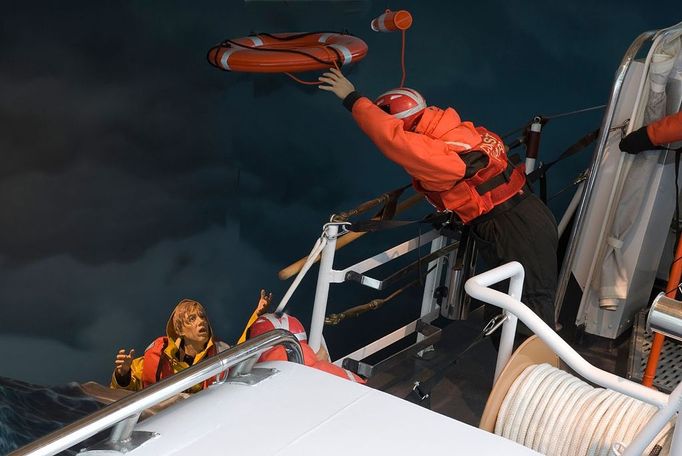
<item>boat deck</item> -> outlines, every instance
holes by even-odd
[[[456,356],[464,350],[480,332],[484,325],[481,307],[470,314],[469,319],[457,321],[437,320],[434,324],[442,328],[441,339],[424,358],[413,357],[386,371],[377,374],[369,380],[368,385],[404,399],[409,396],[415,381],[428,381],[432,376],[446,367],[445,373],[431,390],[430,405],[427,400],[421,404],[435,411],[477,427],[489,394],[492,388],[497,352],[491,340],[484,340],[466,353],[455,363],[448,366]],[[628,336],[613,341],[576,332],[573,325],[565,324],[565,328],[574,328],[571,331],[563,330],[558,333],[587,360],[595,366],[624,377],[627,369]]]

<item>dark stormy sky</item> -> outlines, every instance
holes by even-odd
[[[407,85],[420,90],[431,104],[456,107],[462,116],[501,134],[521,126],[534,115],[558,113],[605,103],[614,73],[625,50],[640,32],[674,24],[673,6],[638,1],[504,2],[402,1],[227,1],[217,2],[17,2],[4,6],[0,21],[0,290],[1,301],[0,342],[4,355],[0,375],[43,384],[90,380],[107,381],[118,347],[135,347],[140,354],[149,341],[162,333],[168,314],[178,300],[189,296],[204,303],[216,332],[229,343],[237,338],[263,286],[280,298],[288,285],[277,280],[277,270],[308,252],[328,216],[409,181],[402,170],[379,155],[332,94],[295,83],[283,75],[255,75],[222,72],[206,63],[206,51],[216,42],[257,32],[346,30],[363,38],[370,48],[367,58],[346,72],[362,92],[373,96],[400,83],[400,35],[372,33],[368,22],[386,8],[411,10],[415,23],[407,35]],[[541,152],[547,161],[600,122],[601,112],[548,123]],[[589,152],[555,174],[550,183],[550,195],[565,186],[588,161]],[[310,279],[292,303],[292,311],[308,323],[313,284]],[[558,217],[570,198],[570,192],[550,202]],[[329,342],[349,337],[336,331]]]

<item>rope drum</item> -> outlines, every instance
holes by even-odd
[[[614,444],[619,443],[627,446],[658,410],[656,407],[614,391],[592,386],[570,374],[545,363],[530,365],[516,379],[507,393],[500,407],[495,427],[495,433],[546,455],[557,456],[611,455]],[[669,422],[649,446],[644,454],[669,454],[673,425]],[[650,453],[658,449],[661,453]]]

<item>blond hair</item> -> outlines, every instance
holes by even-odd
[[[173,313],[173,322],[172,320],[174,331],[178,334],[182,333],[182,327],[186,320],[187,315],[193,311],[199,309],[205,314],[205,310],[203,306],[198,302],[194,300],[188,299],[182,299],[177,305]]]

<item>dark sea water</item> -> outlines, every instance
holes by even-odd
[[[99,409],[102,405],[82,392],[77,383],[70,383],[65,385],[48,387],[31,384],[6,378],[0,376],[0,455],[5,455],[14,450]],[[71,451],[66,451],[61,454],[76,454]]]

